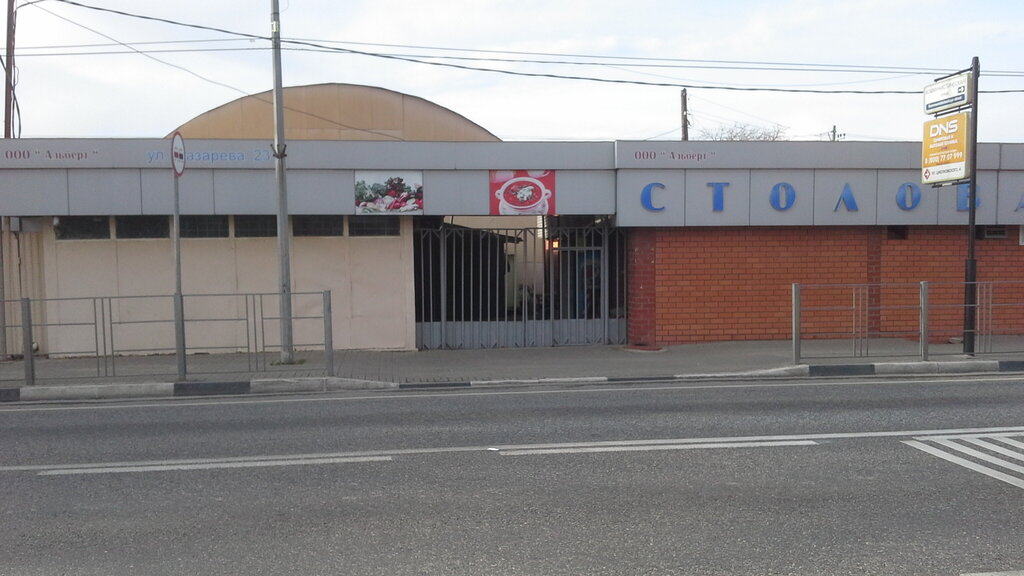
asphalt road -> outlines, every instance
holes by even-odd
[[[697,574],[702,575],[949,575],[1024,571],[1024,381],[1007,377],[976,379],[802,381],[415,392],[17,406],[0,407],[0,575],[244,574],[461,575]]]

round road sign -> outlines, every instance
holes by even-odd
[[[172,167],[176,176],[180,176],[183,174],[185,167],[185,148],[183,138],[179,132],[175,132],[173,136],[171,149]]]

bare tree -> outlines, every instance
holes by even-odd
[[[785,135],[785,128],[779,125],[764,127],[737,122],[729,126],[721,126],[715,129],[700,129],[700,136],[702,140],[721,141],[777,141],[783,139]]]

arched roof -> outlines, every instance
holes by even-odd
[[[500,141],[493,134],[457,113],[420,98],[381,88],[337,83],[312,85],[283,88],[285,140],[373,140],[396,141]],[[191,139],[258,139],[275,137],[272,91],[267,91],[243,97],[197,116],[178,128],[183,137]]]

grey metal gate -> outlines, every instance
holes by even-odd
[[[414,242],[417,344],[419,349],[521,347],[624,343],[626,338],[626,269],[624,233],[609,226],[482,229],[443,224],[431,229],[417,229]]]

